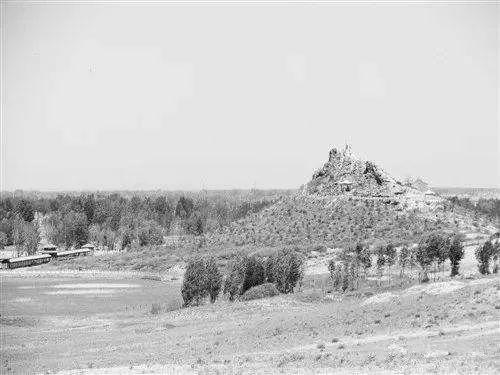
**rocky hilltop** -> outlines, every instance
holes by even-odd
[[[472,219],[465,213],[456,211],[447,200],[440,197],[430,190],[425,190],[399,181],[372,162],[361,160],[353,155],[349,147],[339,150],[334,148],[330,151],[327,162],[313,174],[311,181],[301,187],[296,195],[282,198],[272,205],[231,224],[222,230],[206,235],[207,245],[233,244],[238,245],[252,244],[272,246],[322,243],[331,246],[341,246],[357,241],[413,241],[424,233],[434,230],[459,230],[472,227]]]
[[[314,173],[311,180],[300,189],[301,194],[310,196],[325,197],[350,197],[354,199],[380,199],[384,198],[387,203],[398,205],[403,209],[418,209],[424,211],[431,211],[442,207],[445,203],[444,199],[428,189],[428,185],[419,179],[402,182],[393,177],[382,168],[371,161],[362,160],[353,155],[350,147],[346,145],[342,150],[335,148],[330,150],[328,159],[321,169]]]
[[[413,189],[410,187],[406,187],[401,183],[387,173],[380,167],[369,161],[364,161],[354,157],[349,146],[346,146],[342,151],[335,148],[330,150],[328,160],[321,169],[315,172],[310,182],[306,184],[302,193],[332,196],[334,195],[347,194],[356,196],[375,197],[388,197],[392,195],[405,193],[407,189]]]

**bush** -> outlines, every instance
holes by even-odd
[[[256,286],[263,284],[266,280],[264,263],[262,259],[255,256],[247,258],[245,276],[242,288],[242,293],[244,293],[248,290]]]
[[[450,276],[453,277],[459,274],[459,264],[464,255],[464,250],[461,238],[457,235],[454,235],[450,241],[449,253],[449,257],[451,265],[451,272]]]
[[[271,297],[279,295],[279,291],[273,283],[267,283],[258,285],[251,288],[244,293],[241,299],[245,301],[251,300]]]
[[[206,280],[208,292],[210,299],[211,303],[214,303],[219,295],[222,284],[222,276],[217,266],[216,261],[214,257],[210,257],[206,259],[205,266]]]
[[[490,260],[495,251],[493,244],[488,240],[482,245],[477,248],[475,252],[475,256],[478,261],[478,269],[481,274],[485,275],[490,273],[489,266]]]
[[[184,306],[198,305],[208,294],[205,266],[205,261],[201,258],[196,258],[189,261],[185,272],[181,292],[184,302]]]
[[[266,280],[266,274],[263,260],[255,255],[250,257],[244,255],[238,257],[231,262],[229,269],[229,273],[226,279],[224,287],[224,293],[229,294],[229,300],[233,301],[236,296],[243,295],[246,291],[255,286],[263,284]]]
[[[274,282],[278,290],[282,293],[292,293],[294,288],[303,277],[304,259],[300,253],[292,249],[282,249],[271,255],[267,264],[267,282]]]
[[[181,293],[184,301],[184,306],[194,305],[198,305],[206,296],[210,296],[210,301],[214,304],[219,294],[222,282],[222,276],[218,268],[214,257],[210,257],[202,258],[198,257],[189,261],[184,277]]]

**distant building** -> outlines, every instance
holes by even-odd
[[[343,179],[335,184],[339,185],[342,192],[348,192],[352,189],[353,183],[354,185],[353,181],[347,178]]]
[[[57,250],[57,246],[56,246],[52,244],[47,244],[43,245],[41,249],[44,250]]]
[[[41,247],[41,252],[45,254],[57,254],[57,246],[56,246],[52,244],[46,244]]]

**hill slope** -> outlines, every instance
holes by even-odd
[[[372,162],[360,160],[352,155],[351,150],[347,147],[341,151],[334,149],[330,151],[328,160],[321,169],[315,172],[310,182],[303,186],[298,193],[290,197],[284,197],[274,204],[259,212],[232,223],[221,231],[209,234],[206,241],[211,245],[232,243],[236,245],[257,244],[272,246],[287,244],[300,244],[323,243],[338,246],[361,240],[388,240],[396,242],[415,239],[423,233],[436,229],[451,230],[460,230],[471,229],[473,225],[472,220],[466,213],[454,210],[448,202],[431,191],[423,192],[418,189],[400,182]]]

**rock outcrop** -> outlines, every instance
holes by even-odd
[[[335,148],[330,150],[328,160],[321,169],[315,172],[311,181],[301,191],[306,194],[331,195],[347,194],[355,196],[374,197],[389,197],[393,195],[401,194],[412,188],[404,185],[375,164],[369,161],[363,161],[353,156],[349,146],[346,146],[342,151]]]

